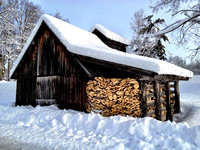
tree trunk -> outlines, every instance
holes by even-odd
[[[12,59],[8,58],[8,62],[7,75],[7,80],[10,81],[10,72],[11,64],[11,60]]]

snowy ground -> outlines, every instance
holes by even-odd
[[[191,127],[196,126],[200,126],[200,116],[199,118],[200,112],[200,75],[198,76],[194,76],[191,80],[187,81],[182,81],[180,84],[181,103],[181,111],[183,112],[178,115],[178,120],[175,122],[187,122]]]
[[[161,122],[148,117],[141,119],[134,119],[136,118],[118,116],[107,118],[101,116],[93,113],[87,114],[70,110],[60,110],[54,106],[44,107],[39,107],[34,108],[30,106],[26,107],[12,107],[15,97],[15,82],[0,82],[0,149],[30,149],[84,149],[82,150],[89,149],[108,149],[112,150],[135,149],[137,150],[142,149],[159,149],[157,150],[166,149],[186,149],[184,150],[193,149],[200,149],[200,116],[199,118],[200,110],[200,76],[194,76],[192,80],[180,83],[181,101],[181,107],[182,113],[175,117],[176,122]]]

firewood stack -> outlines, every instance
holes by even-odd
[[[111,78],[95,77],[94,80],[90,80],[87,84],[87,86],[86,90],[88,98],[87,106],[87,110],[88,112],[95,111],[93,112],[98,112],[104,116],[109,117],[107,116],[120,115],[126,116],[127,115],[135,117],[140,117],[141,115],[141,109],[140,107],[141,103],[140,98],[140,94],[141,92],[139,88],[139,84],[135,79],[129,78],[124,79],[116,78]]]
[[[166,88],[164,86],[164,85],[160,87],[161,96],[161,100],[163,100],[161,103],[161,108],[166,108],[161,111],[161,115],[163,116],[167,114],[166,105],[166,95],[165,91],[166,93]],[[161,93],[164,92],[164,94]]]

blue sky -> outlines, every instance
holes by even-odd
[[[108,28],[117,33],[122,35],[130,39],[131,38],[131,34],[130,23],[131,18],[136,11],[142,8],[146,10],[149,8],[149,3],[145,3],[143,2],[147,0],[58,0],[35,0],[35,2],[39,3],[42,7],[43,10],[47,13],[55,14],[57,11],[61,13],[62,16],[68,18],[70,21],[70,23],[83,29],[88,30],[89,30],[91,26],[98,23]]]
[[[68,18],[71,24],[72,24],[83,29],[88,30],[95,24],[100,24],[113,31],[125,37],[130,40],[132,36],[132,32],[130,28],[130,22],[133,15],[136,11],[140,9],[144,9],[144,14],[148,15],[152,14],[152,10],[148,7],[152,4],[152,0],[31,0],[40,5],[44,12],[50,14],[54,14],[59,11],[63,18]],[[185,57],[187,56],[186,51],[179,48],[172,44],[166,44],[167,50],[174,54],[172,55],[177,56]],[[155,18],[163,18],[168,21],[172,21],[170,14],[166,14],[165,11],[154,14]],[[173,43],[173,41],[170,42]]]

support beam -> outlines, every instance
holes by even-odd
[[[156,107],[156,118],[159,120],[161,120],[162,115],[161,114],[161,108],[160,95],[160,91],[159,82],[157,81],[155,81],[155,86],[154,84],[155,88],[155,95],[156,99],[155,103]]]
[[[165,119],[172,121],[173,121],[172,112],[171,104],[170,99],[170,86],[169,82],[166,82],[165,86],[166,90],[166,102],[167,116],[166,115],[167,118]]]
[[[147,115],[147,107],[146,94],[147,87],[145,81],[141,81],[141,87],[142,95],[141,99],[142,105],[141,107],[142,111],[142,117],[148,116]]]
[[[179,85],[179,81],[175,81],[174,83],[174,87],[175,99],[175,113],[180,113],[181,112],[180,109],[180,98]]]

